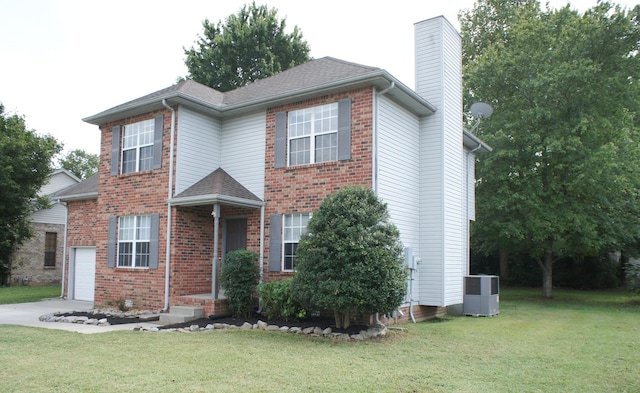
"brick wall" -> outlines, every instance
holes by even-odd
[[[373,152],[372,127],[373,119],[372,88],[368,87],[334,94],[273,108],[267,111],[265,171],[266,232],[264,269],[265,273],[265,282],[290,276],[290,273],[280,272],[268,272],[269,227],[268,218],[271,214],[285,214],[295,212],[313,212],[318,208],[324,199],[346,185],[358,184],[372,186],[372,156]],[[281,168],[274,168],[275,124],[275,113],[335,102],[348,97],[352,98],[351,109],[351,159],[324,163]]]
[[[89,246],[96,246],[94,234],[101,231],[97,226],[97,208],[98,204],[97,199],[88,199],[86,200],[71,201],[67,202],[68,216],[67,241],[67,250],[72,247]],[[64,296],[69,297],[68,291],[70,258],[70,253],[67,251],[65,269],[65,281]]]
[[[64,225],[58,224],[32,223],[31,225],[34,232],[34,237],[26,241],[12,257],[13,263],[12,262],[13,269],[11,273],[10,285],[43,285],[58,284],[61,282],[64,250]],[[55,266],[44,266],[45,252],[45,236],[46,232],[56,233],[57,237]]]
[[[101,125],[101,145],[99,175],[99,195],[95,228],[96,262],[95,302],[96,308],[121,299],[131,299],[135,308],[146,309],[159,309],[164,305],[165,252],[167,217],[167,206],[171,117],[171,111],[164,109]],[[131,268],[107,268],[108,221],[111,216],[150,215],[159,213],[159,261],[157,269]],[[153,118],[162,114],[164,118],[162,156],[162,167],[158,169],[115,176],[110,174],[111,163],[112,127],[116,125],[120,126]]]

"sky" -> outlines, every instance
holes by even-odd
[[[98,155],[100,142],[98,126],[85,123],[82,119],[136,98],[172,85],[179,77],[187,75],[184,48],[191,48],[203,32],[202,23],[207,18],[213,23],[224,20],[252,0],[126,0],[0,0],[0,102],[5,106],[5,113],[24,115],[28,127],[40,134],[51,134],[64,144],[64,154],[76,148]],[[458,29],[457,16],[460,10],[473,8],[474,0],[396,0],[392,1],[330,0],[257,0],[256,4],[276,8],[280,19],[285,18],[290,33],[294,25],[299,27],[315,58],[330,56],[343,60],[384,69],[409,87],[414,87],[413,24],[442,14]],[[570,6],[582,12],[596,5],[596,0],[572,0]],[[549,0],[552,8],[566,6],[567,0]],[[628,8],[635,4],[629,2],[613,1]]]

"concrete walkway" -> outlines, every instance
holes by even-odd
[[[0,305],[0,324],[7,324],[63,330],[89,334],[106,332],[120,330],[130,330],[135,326],[152,327],[158,325],[151,323],[145,323],[127,324],[104,326],[89,325],[70,323],[46,322],[39,321],[39,317],[46,314],[51,314],[60,312],[81,311],[87,311],[93,309],[93,302],[73,300],[66,300],[58,298],[48,299],[38,302]]]

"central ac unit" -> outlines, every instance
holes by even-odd
[[[482,316],[494,316],[499,314],[499,277],[490,275],[472,275],[464,277],[464,288],[463,311],[463,315]]]

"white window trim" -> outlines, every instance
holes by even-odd
[[[149,251],[151,246],[151,216],[145,215],[139,215],[137,216],[123,216],[119,217],[118,222],[116,250],[116,255],[117,259],[116,263],[116,267],[121,268],[148,269],[151,262],[150,259],[150,251],[148,257],[147,266],[137,266],[137,244],[147,243]],[[132,229],[134,233],[132,240],[121,240],[121,231],[123,219],[128,219],[133,217],[133,225]],[[121,265],[121,258],[120,247],[121,243],[131,243],[131,266]],[[138,231],[140,227],[140,220],[144,217],[148,218],[148,225],[147,230],[148,238],[146,239],[138,238],[139,234]]]
[[[331,103],[313,106],[291,111],[287,114],[287,145],[286,150],[287,162],[287,166],[296,166],[309,165],[324,162],[330,162],[337,161],[338,149],[338,125],[339,111],[338,102]],[[316,159],[315,149],[316,137],[331,134],[336,134],[336,158],[332,160],[318,162]],[[290,116],[296,112],[311,111],[311,129],[309,134],[292,137],[290,126],[291,125]],[[332,108],[336,113],[335,119],[336,125],[335,129],[324,131],[315,131],[315,109],[326,106],[335,108]],[[310,146],[310,157],[309,162],[293,164],[291,164],[291,141],[303,139],[305,138],[309,138]]]
[[[281,216],[282,220],[282,226],[281,224],[282,232],[281,237],[282,241],[281,248],[282,246],[281,253],[282,256],[281,261],[281,271],[286,272],[295,272],[295,255],[292,262],[293,264],[293,269],[286,269],[285,266],[286,253],[285,252],[285,244],[299,244],[300,237],[305,233],[307,228],[306,225],[303,229],[300,225],[296,226],[286,227],[286,216],[290,216],[297,215],[299,218],[303,215],[308,215],[307,222],[312,218],[313,213],[307,212],[297,212],[295,213],[284,214]],[[300,236],[297,241],[287,240],[286,236],[285,236],[287,228],[300,228],[301,230]]]
[[[140,172],[141,153],[141,149],[151,147],[152,151],[151,159],[153,163],[154,130],[155,132],[155,119],[149,119],[125,125],[123,128],[120,152],[121,160],[120,173],[122,174],[135,173]],[[125,166],[124,155],[125,151],[130,151],[135,150],[135,169],[132,171],[124,172],[124,164]],[[135,145],[131,147],[125,147],[125,141],[127,134],[127,128],[131,128],[136,126],[136,137],[137,141]],[[140,143],[140,137],[144,129],[146,134],[150,133],[151,135],[150,141],[146,143]],[[150,127],[152,131],[145,130],[146,127]]]

